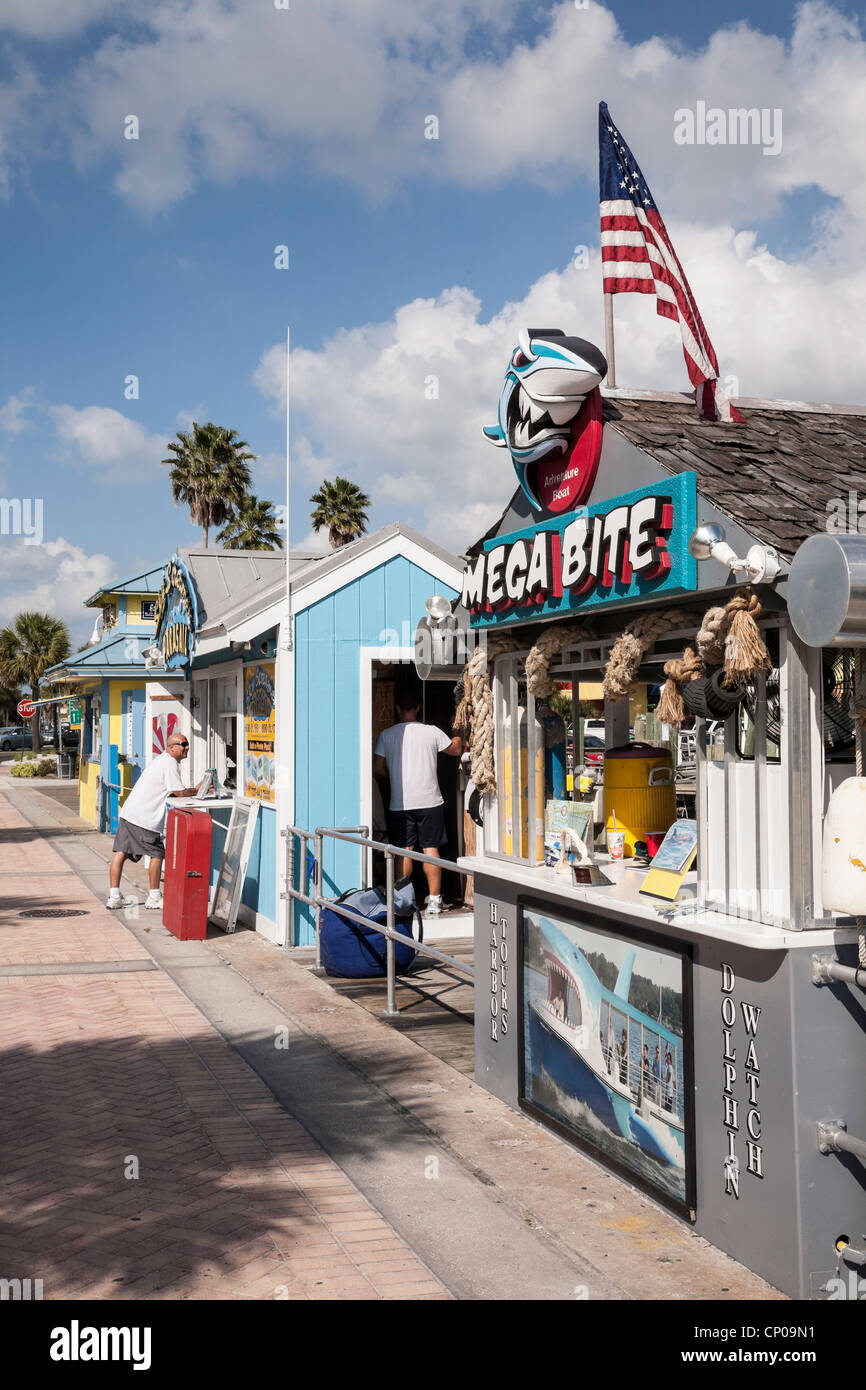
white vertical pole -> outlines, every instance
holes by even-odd
[[[285,482],[285,530],[286,602],[276,666],[278,695],[277,721],[275,754],[278,768],[276,800],[276,817],[278,830],[293,824],[295,815],[294,791],[295,739],[295,681],[292,600],[290,560],[290,495],[291,477],[290,454],[290,330],[287,326],[286,341],[286,459]],[[289,948],[293,946],[294,911],[292,901],[279,895],[290,886],[285,874],[291,859],[288,842],[278,834],[276,860],[278,941]]]
[[[293,645],[291,591],[290,538],[290,491],[291,477],[290,454],[290,327],[287,327],[286,340],[287,349],[286,364],[286,480],[285,525],[286,583],[286,610],[287,632],[285,640],[286,649],[292,651]]]
[[[616,389],[616,380],[614,338],[613,296],[609,294],[604,294],[605,346],[605,354],[608,365],[606,380],[606,386]]]

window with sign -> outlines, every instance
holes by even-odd
[[[193,775],[198,782],[208,768],[216,769],[221,788],[230,793],[240,790],[238,769],[240,740],[239,732],[240,704],[238,688],[241,667],[234,667],[231,673],[214,678],[198,678],[193,683]]]
[[[101,733],[102,699],[101,694],[96,694],[92,697],[91,706],[91,756],[93,760],[99,761],[101,757]]]

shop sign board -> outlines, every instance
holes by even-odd
[[[482,628],[568,615],[604,605],[692,591],[697,585],[697,563],[688,551],[688,541],[696,525],[697,495],[695,474],[688,471],[629,493],[600,501],[510,534],[486,540],[482,553],[466,563],[462,597],[473,627]]]
[[[244,766],[244,795],[263,802],[274,803],[275,797],[275,663],[264,663],[244,669],[244,715],[245,737]]]
[[[690,1045],[691,1023],[691,975],[688,948],[644,933],[630,935],[617,926],[525,903],[522,913],[522,986],[523,994],[522,1107],[685,1215],[692,1215],[694,1200],[694,1131]]]
[[[80,699],[70,699],[68,708],[69,712],[69,724],[72,729],[82,726],[82,703]]]
[[[188,668],[193,655],[195,635],[198,623],[197,607],[194,589],[187,568],[176,555],[170,560],[164,572],[161,587],[155,604],[156,642],[160,648],[167,670],[179,670]]]

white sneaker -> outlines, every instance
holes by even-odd
[[[443,911],[443,904],[441,895],[430,895],[427,900],[425,915],[430,916],[441,915]]]
[[[153,910],[162,910],[163,906],[163,897],[161,891],[157,890],[156,892],[149,892],[144,905],[146,909]]]
[[[110,893],[105,905],[110,910],[118,910],[128,908],[134,906],[138,906],[139,900],[133,896],[128,896],[124,897],[119,894],[115,895]]]

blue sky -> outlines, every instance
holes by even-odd
[[[500,375],[517,328],[530,317],[601,341],[595,105],[604,96],[650,183],[695,289],[724,369],[737,374],[742,394],[854,400],[864,371],[858,331],[835,329],[840,306],[866,296],[859,264],[866,196],[850,175],[862,126],[866,65],[854,8],[774,3],[714,8],[678,2],[520,5],[514,0],[421,0],[413,8],[394,0],[293,0],[289,14],[262,0],[155,0],[136,24],[114,0],[0,0],[0,205],[4,274],[0,383],[0,496],[44,498],[44,544],[0,535],[1,621],[25,604],[55,607],[82,641],[90,624],[77,605],[102,582],[159,562],[199,535],[172,505],[162,458],[168,440],[193,417],[236,427],[258,455],[255,490],[282,500],[281,344],[292,325],[295,463],[292,542],[309,540],[309,496],[323,476],[346,473],[373,496],[372,525],[401,518],[456,549],[489,523],[513,482],[478,430],[495,411]],[[702,151],[673,144],[673,110],[698,101],[782,109],[786,144],[775,159],[754,148]],[[678,336],[639,295],[617,300],[619,384],[686,389]],[[140,140],[123,141],[123,118],[139,115]],[[427,401],[422,387],[431,372],[441,381],[439,399]],[[276,245],[290,246],[291,269],[274,269]],[[590,269],[573,268],[574,246],[590,247]],[[439,140],[423,140],[426,115],[440,119]],[[127,375],[140,377],[140,399],[124,399]]]

